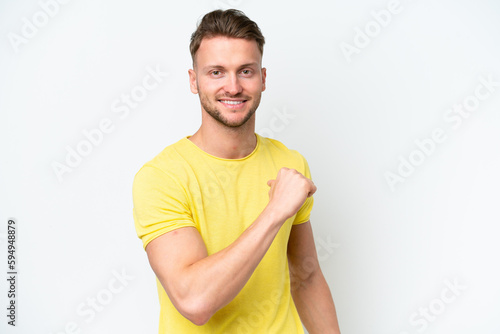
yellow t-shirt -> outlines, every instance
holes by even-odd
[[[281,142],[256,134],[257,144],[253,152],[242,159],[224,159],[213,156],[203,151],[186,137],[167,147],[158,155],[142,167],[135,177],[133,187],[134,219],[138,237],[142,239],[144,248],[153,239],[172,230],[188,226],[196,227],[205,243],[210,256],[233,243],[241,234],[261,213],[269,201],[267,180],[275,179],[281,167],[293,168],[307,177],[311,177],[307,162],[301,154],[284,146]],[[219,333],[242,334],[258,333],[273,334],[290,334],[303,333],[303,328],[290,292],[290,282],[287,255],[287,245],[292,225],[308,222],[313,203],[313,197],[309,197],[296,215],[285,222],[266,254],[242,290],[231,302],[214,314],[204,326],[197,326],[182,316],[173,306],[160,282],[156,279],[160,303],[159,334]]]

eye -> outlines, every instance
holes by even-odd
[[[220,71],[219,70],[215,70],[211,72],[212,74],[212,75],[216,76],[220,75]]]
[[[250,70],[246,69],[248,70],[244,70],[241,72],[245,75],[250,75],[251,74],[251,70]]]

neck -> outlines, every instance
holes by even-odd
[[[202,122],[202,125],[196,133],[189,138],[189,139],[201,149],[207,153],[220,158],[227,159],[239,159],[248,156],[256,148],[257,140],[255,133],[255,117],[252,117],[242,126],[235,128],[228,127],[218,123],[209,124]]]

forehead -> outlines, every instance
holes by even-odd
[[[209,38],[204,38],[201,43],[196,55],[196,60],[197,66],[201,67],[209,65],[227,66],[227,67],[256,62],[261,65],[262,56],[260,52],[256,41],[239,38],[235,38],[220,36]]]

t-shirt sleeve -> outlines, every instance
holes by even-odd
[[[144,249],[150,241],[163,234],[179,228],[189,226],[196,227],[192,217],[187,198],[186,192],[176,179],[158,168],[150,166],[143,166],[135,176],[133,184],[133,212],[136,231],[138,237],[142,240]]]
[[[294,220],[293,225],[296,225],[304,223],[308,221],[309,221],[311,212],[313,207],[314,200],[313,196],[307,198],[305,202],[299,210],[296,215]],[[308,178],[312,180],[310,171],[309,166],[305,158],[297,152],[302,160],[304,165],[304,171],[303,175]]]

